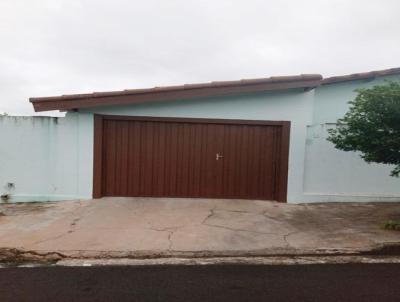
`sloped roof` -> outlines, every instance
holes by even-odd
[[[282,90],[300,88],[313,88],[319,85],[323,76],[316,74],[307,74],[309,75],[287,76],[253,79],[248,79],[236,81],[225,81],[195,84],[189,84],[177,86],[173,86],[157,87],[145,89],[135,89],[118,91],[102,92],[97,92],[86,94],[77,94],[48,97],[29,98],[36,112],[40,111],[57,110],[68,110],[109,105],[119,105],[140,103],[179,100],[206,97],[235,95],[267,91]]]
[[[111,105],[120,105],[178,100],[186,100],[198,98],[236,95],[268,91],[272,91],[303,88],[304,89],[312,89],[320,85],[325,85],[337,83],[391,75],[400,74],[400,68],[392,68],[383,70],[366,72],[325,78],[318,74],[307,74],[292,76],[282,76],[234,81],[226,81],[158,87],[143,89],[132,89],[119,91],[97,92],[85,94],[75,94],[58,96],[30,98],[36,112],[52,110],[69,110]]]
[[[325,78],[322,81],[321,85],[336,83],[363,79],[372,78],[391,75],[398,74],[400,74],[400,68],[390,68],[392,69],[387,69],[383,70],[366,72],[361,73],[347,74],[349,75],[336,76]]]

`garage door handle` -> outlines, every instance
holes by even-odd
[[[223,158],[223,155],[220,155],[218,152],[216,155],[216,159],[217,161],[221,158]]]

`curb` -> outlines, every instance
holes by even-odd
[[[151,264],[155,260],[163,259],[161,263],[167,263],[166,259],[182,259],[183,263],[192,261],[200,263],[207,259],[208,263],[211,259],[218,260],[217,262],[221,263],[223,259],[231,261],[235,260],[246,259],[246,263],[251,263],[250,259],[292,259],[309,258],[315,261],[327,258],[331,259],[340,257],[350,259],[349,257],[366,257],[372,258],[383,257],[400,258],[400,242],[387,243],[379,244],[372,247],[363,249],[325,249],[323,248],[310,250],[289,248],[283,249],[274,249],[247,251],[198,251],[194,252],[186,251],[39,251],[14,248],[0,248],[0,263],[8,265],[20,265],[27,264],[50,265],[60,263],[67,261],[98,261],[103,262],[121,260],[149,261]]]

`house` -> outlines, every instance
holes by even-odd
[[[0,193],[14,201],[86,199],[113,196],[191,197],[275,200],[282,202],[374,201],[400,201],[400,181],[389,176],[392,167],[386,165],[366,164],[357,153],[336,150],[332,144],[326,140],[327,132],[348,109],[348,102],[356,97],[355,89],[380,84],[387,80],[400,80],[400,68],[324,78],[320,75],[305,75],[164,87],[50,97],[31,98],[35,111],[61,110],[67,112],[65,117],[0,117],[0,135],[3,142],[0,147]]]

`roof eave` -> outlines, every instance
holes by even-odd
[[[336,76],[325,78],[322,80],[321,85],[335,84],[338,83],[353,81],[369,79],[374,79],[372,78],[387,76],[400,74],[400,68],[393,68],[389,69],[360,73],[357,73],[340,76]]]
[[[119,92],[99,93],[62,96],[58,97],[30,98],[30,102],[33,104],[35,112],[54,110],[69,110],[102,106],[122,105],[181,100],[195,99],[200,98],[229,96],[261,92],[285,90],[302,88],[307,89],[312,89],[320,85],[322,79],[322,75],[302,75],[302,76],[270,78],[267,80],[260,79],[250,80],[245,80],[234,82],[216,82],[208,84],[199,84],[146,89],[128,90]]]

